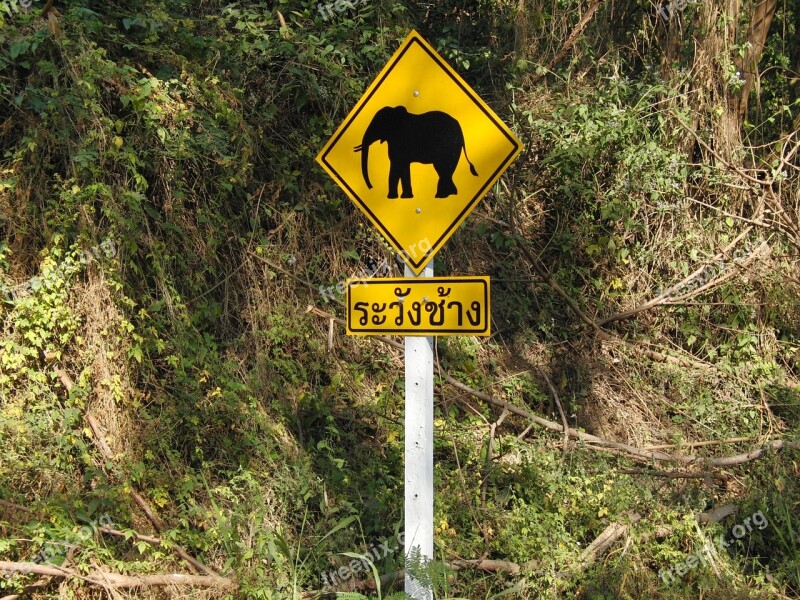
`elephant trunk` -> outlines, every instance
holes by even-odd
[[[368,164],[369,146],[371,142],[368,142],[365,135],[361,148],[361,163],[362,173],[363,177],[368,189],[372,189],[372,185],[369,178],[368,169]]]
[[[355,151],[361,151],[361,166],[363,178],[369,190],[373,188],[369,178],[368,165],[369,148],[375,141],[384,141],[383,127],[382,122],[384,119],[380,118],[380,111],[372,120],[364,134],[362,140],[362,144],[356,146]]]

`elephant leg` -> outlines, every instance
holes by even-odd
[[[398,198],[398,184],[400,180],[400,169],[396,165],[395,161],[390,161],[388,193],[388,199],[394,199]]]
[[[455,170],[455,164],[450,164],[451,160],[446,163],[437,163],[433,165],[439,177],[437,187],[436,198],[445,198],[458,193],[457,189],[453,181],[452,176]]]
[[[405,164],[401,170],[401,176],[400,174],[402,189],[402,198],[413,198],[413,193],[411,184],[410,167],[410,163]]]

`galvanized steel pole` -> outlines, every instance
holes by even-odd
[[[416,600],[433,600],[433,593],[429,578],[420,579],[414,576],[418,567],[424,568],[433,558],[433,507],[434,489],[433,466],[433,402],[434,374],[433,337],[405,336],[405,535],[404,548],[406,560],[405,579],[405,592]],[[432,260],[419,277],[433,277]],[[406,265],[405,277],[414,277],[413,273]]]

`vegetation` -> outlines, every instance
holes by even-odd
[[[360,2],[323,13],[312,0],[0,1],[0,284],[0,596],[50,598],[138,597],[317,598],[329,574],[374,547],[397,548],[403,525],[403,352],[374,338],[345,338],[339,296],[318,291],[393,257],[387,246],[313,158],[412,27],[428,40],[524,140],[525,151],[434,261],[437,273],[492,275],[493,337],[437,339],[435,568],[431,574],[438,598],[792,598],[800,596],[800,268],[800,4],[795,0],[680,3],[669,12],[642,0]],[[402,551],[375,551],[366,568],[327,590],[342,598],[403,596],[388,581],[375,590],[375,577],[403,569]],[[711,546],[709,561],[670,580],[661,575],[719,536],[733,543]],[[761,510],[768,527],[735,529]],[[15,568],[38,560],[38,573]]]

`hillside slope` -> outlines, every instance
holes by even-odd
[[[398,269],[387,245],[313,159],[410,29],[419,31],[513,128],[526,150],[435,259],[436,273],[492,276],[492,337],[441,337],[436,344],[436,566],[432,574],[438,598],[786,598],[800,595],[798,428],[800,417],[800,89],[799,3],[667,3],[661,13],[647,2],[363,2],[326,7],[304,0],[271,3],[174,0],[23,2],[1,0],[0,269],[4,291],[0,345],[0,575],[0,597],[295,598],[349,591],[384,597],[362,564],[343,553],[370,553],[380,575],[397,574],[404,564],[397,545],[403,521],[403,362],[401,341],[346,337],[338,283],[352,274]]]

